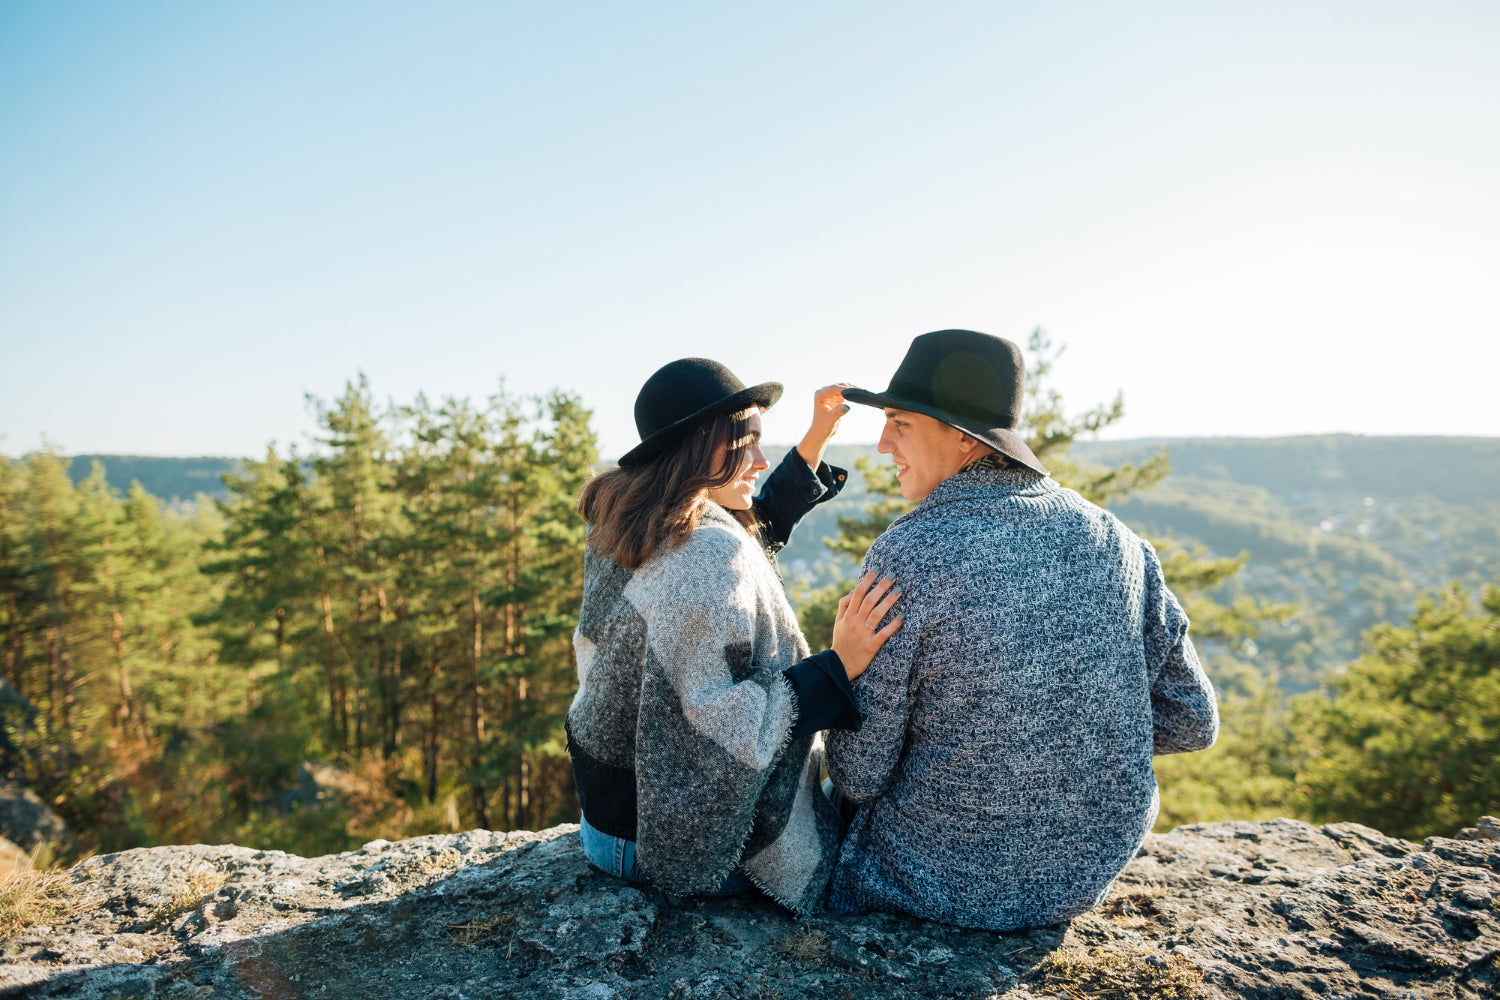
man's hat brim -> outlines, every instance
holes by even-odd
[[[715,416],[741,411],[755,405],[763,411],[770,408],[782,395],[783,385],[778,382],[767,382],[746,388],[712,403],[654,433],[619,458],[617,463],[623,467],[640,465],[654,457],[699,424]]]
[[[1043,475],[1050,474],[1020,435],[1010,428],[986,426],[979,421],[950,413],[930,404],[893,395],[876,393],[855,387],[843,390],[843,397],[846,401],[883,409],[890,408],[923,414],[961,431],[1009,458]]]

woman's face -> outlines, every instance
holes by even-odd
[[[755,491],[755,482],[759,473],[770,466],[760,449],[761,419],[758,407],[751,407],[748,418],[748,447],[741,460],[739,469],[733,479],[725,485],[707,491],[708,499],[729,510],[747,510],[751,508]],[[716,467],[722,468],[728,449],[722,446],[715,454]]]

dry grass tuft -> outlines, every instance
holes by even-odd
[[[1161,887],[1148,883],[1138,885],[1117,886],[1101,906],[1098,912],[1125,929],[1139,929],[1158,919],[1163,914],[1156,901],[1161,897]]]
[[[506,913],[477,919],[464,924],[447,925],[445,929],[449,932],[450,940],[457,946],[466,947],[491,936],[514,920],[514,914]]]
[[[153,928],[167,924],[184,914],[196,910],[227,881],[227,873],[212,868],[199,868],[189,873],[183,889],[153,913],[146,923]]]
[[[463,855],[453,849],[449,849],[419,859],[418,864],[421,868],[434,872],[441,871],[459,865],[463,859]]]
[[[1208,996],[1201,969],[1183,956],[1143,950],[1121,951],[1097,947],[1086,951],[1079,948],[1062,949],[1048,956],[1038,967],[1048,988],[1059,992],[1070,1000],[1190,1000]]]
[[[821,960],[829,953],[829,937],[826,933],[805,926],[783,937],[776,943],[776,947],[797,961],[804,964]]]
[[[1377,900],[1396,910],[1406,919],[1414,919],[1421,913],[1432,878],[1418,871],[1405,871],[1397,874],[1385,882],[1374,894]]]
[[[80,904],[72,896],[71,878],[66,870],[35,868],[15,871],[0,877],[0,939],[6,939],[29,927],[64,918],[77,910]]]

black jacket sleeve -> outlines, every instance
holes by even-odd
[[[837,654],[831,648],[803,660],[783,672],[792,687],[798,704],[798,716],[789,738],[794,739],[827,729],[859,730],[861,719],[845,670]]]
[[[831,499],[841,491],[847,479],[847,470],[821,463],[815,473],[793,447],[771,473],[753,503],[753,510],[762,525],[761,541],[769,552],[774,553],[784,547],[798,521],[815,506]]]

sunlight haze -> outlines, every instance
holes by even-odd
[[[799,436],[815,386],[840,380],[882,390],[914,334],[953,326],[1024,340],[1039,325],[1066,348],[1053,380],[1074,410],[1125,394],[1114,437],[1351,433],[1500,436],[1491,386],[1500,355],[1500,13],[1493,3],[1034,4],[1010,3],[688,5],[43,3],[0,5],[0,453],[16,455],[50,441],[66,453],[260,455],[269,441],[305,446],[314,424],[303,396],[331,397],[363,371],[378,399],[462,396],[569,389],[593,409],[604,456],[633,446],[632,399],[650,372],[676,356],[712,356],[749,383],[779,378],[788,392],[765,422],[768,442]],[[874,441],[879,414],[857,407],[839,441]]]

